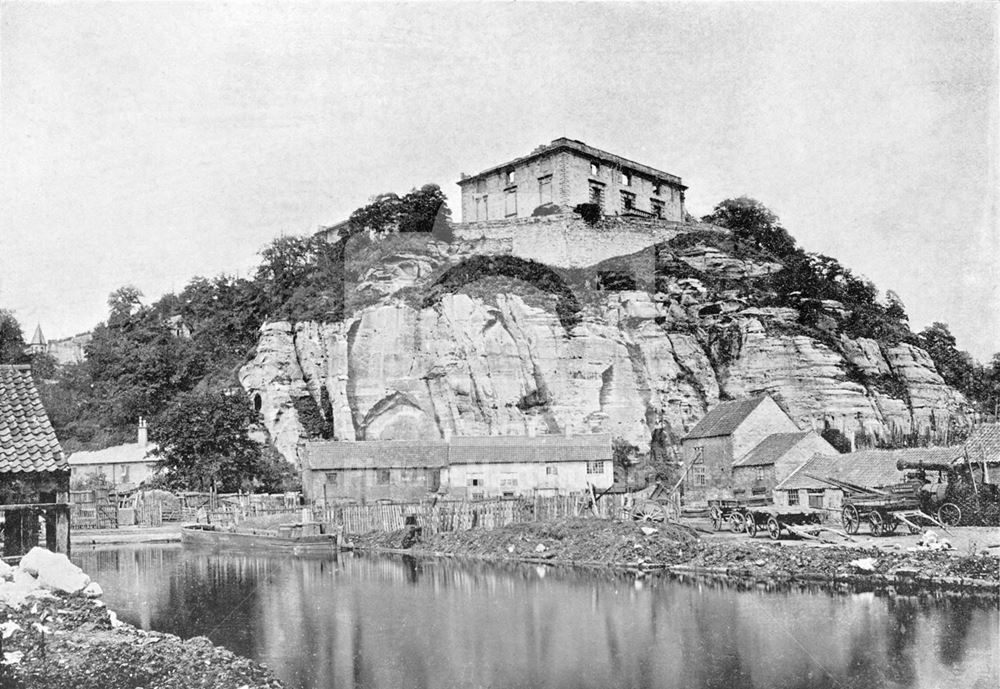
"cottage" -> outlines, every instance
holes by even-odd
[[[103,476],[108,485],[121,492],[135,489],[144,481],[153,477],[157,472],[158,458],[151,454],[156,450],[156,445],[148,443],[148,430],[146,421],[140,418],[137,435],[137,442],[119,445],[95,451],[79,451],[70,455],[67,460],[71,470],[71,482],[75,485],[98,476]]]
[[[449,494],[468,498],[511,497],[536,494],[549,495],[565,494],[587,490],[592,485],[597,491],[611,488],[613,481],[611,436],[606,434],[574,435],[546,435],[533,437],[519,436],[459,437],[452,438],[449,449]]]
[[[567,208],[586,203],[596,203],[607,215],[628,215],[681,221],[684,217],[684,196],[686,188],[679,177],[567,138],[558,138],[549,144],[540,146],[529,154],[470,176],[465,174],[458,183],[462,191],[462,220],[468,222],[530,217],[538,207],[550,204]]]
[[[773,489],[790,474],[814,455],[834,455],[839,453],[832,445],[813,431],[792,433],[777,433],[767,437],[733,464],[733,497],[739,498],[766,495],[771,496]]]
[[[449,440],[315,441],[304,443],[301,451],[304,495],[310,500],[334,501],[347,500],[367,502],[375,500],[414,501],[437,494],[469,499],[564,494],[586,490],[591,486],[600,491],[610,487],[613,480],[611,440],[610,435],[588,435],[570,436],[553,435],[533,437],[515,436],[454,437]]]
[[[345,500],[372,501],[380,500],[403,501],[419,500],[439,491],[442,485],[442,473],[448,470],[448,443],[443,440],[386,440],[382,441],[314,441],[304,443],[300,455],[302,463],[303,493],[308,500],[325,502]]]
[[[775,504],[792,506],[799,505],[836,510],[841,510],[844,495],[842,490],[820,480],[830,478],[867,488],[880,488],[901,483],[906,479],[905,473],[897,468],[897,462],[903,460],[907,462],[940,463],[950,461],[955,455],[955,447],[938,448],[911,448],[891,450],[865,450],[842,454],[815,455],[777,484],[773,493]]]
[[[685,468],[684,499],[687,504],[703,503],[710,499],[735,497],[734,464],[773,434],[800,434],[800,429],[769,395],[752,398],[721,403],[709,411],[701,420],[682,440],[682,458]],[[750,470],[751,480],[747,483],[741,483],[740,488],[761,494],[765,493],[757,483],[758,470]],[[783,440],[776,448],[789,452],[802,441],[809,446],[815,441],[800,438]],[[772,452],[762,452],[760,456],[772,456]],[[765,469],[761,481],[769,475]],[[750,461],[759,462],[764,460],[758,458]]]
[[[39,543],[40,519],[44,525],[46,547],[56,552],[69,553],[70,515],[68,501],[70,471],[61,447],[42,404],[28,366],[0,365],[0,510],[3,514],[4,556],[22,555]]]

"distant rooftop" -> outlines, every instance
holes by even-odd
[[[756,408],[765,399],[765,395],[753,398],[720,403],[710,410],[684,438],[685,440],[689,439],[706,438],[730,435]]]
[[[457,182],[460,186],[505,169],[519,166],[537,158],[563,150],[573,151],[600,162],[623,168],[657,179],[683,189],[688,189],[683,185],[680,177],[625,158],[609,152],[590,146],[583,142],[562,137],[554,140],[549,144],[541,145],[527,155],[493,167],[471,176],[464,176]]]

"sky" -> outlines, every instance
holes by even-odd
[[[281,234],[303,234],[344,219],[375,194],[439,182],[459,216],[458,176],[505,162],[563,135],[683,177],[690,212],[702,216],[723,199],[748,194],[772,208],[804,249],[828,254],[902,298],[916,331],[934,321],[948,322],[961,347],[983,361],[1000,350],[1000,231],[998,227],[998,5],[994,3],[521,3],[403,4],[21,3],[0,3],[0,308],[12,309],[29,336],[39,322],[49,339],[81,333],[107,317],[107,294],[125,284],[136,285],[149,301],[182,288],[194,275],[247,274],[263,245]]]

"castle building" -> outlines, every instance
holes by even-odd
[[[679,177],[568,138],[559,138],[546,145],[540,146],[528,155],[488,169],[475,175],[464,175],[458,183],[462,191],[462,221],[469,222],[529,217],[541,206],[548,204],[572,208],[579,204],[592,203],[599,205],[605,215],[621,215],[682,221],[684,216],[684,193],[687,188]]]

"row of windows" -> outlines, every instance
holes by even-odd
[[[440,480],[440,469],[402,469],[398,471],[398,480],[405,482],[410,481],[426,480],[428,483],[435,484]],[[387,485],[391,482],[392,476],[392,469],[375,469],[375,485]],[[334,470],[325,472],[325,476],[327,485],[334,486],[340,485],[343,471]]]
[[[808,489],[807,494],[808,506],[812,508],[822,508],[824,505],[824,489]],[[788,501],[788,505],[800,505],[800,500],[799,491],[787,491]]]
[[[619,181],[622,186],[632,186],[634,180],[633,173],[626,169],[619,170]],[[511,186],[517,183],[517,169],[509,169],[503,173],[503,179],[505,186]],[[600,163],[591,160],[590,167],[591,176],[596,176],[600,175],[601,169]],[[653,180],[654,195],[659,196],[662,194],[663,186],[662,182]],[[480,180],[477,184],[477,192],[483,192],[482,183],[485,180]],[[673,199],[675,191],[671,186],[670,190],[672,200]],[[546,176],[551,180],[551,173]]]
[[[590,189],[590,202],[597,205],[603,210],[605,198],[603,185],[597,184],[591,184]],[[637,208],[636,203],[636,194],[625,191],[621,191],[621,212],[628,212]],[[663,201],[650,198],[650,209],[654,216],[658,218],[663,218],[665,211],[665,205]]]

